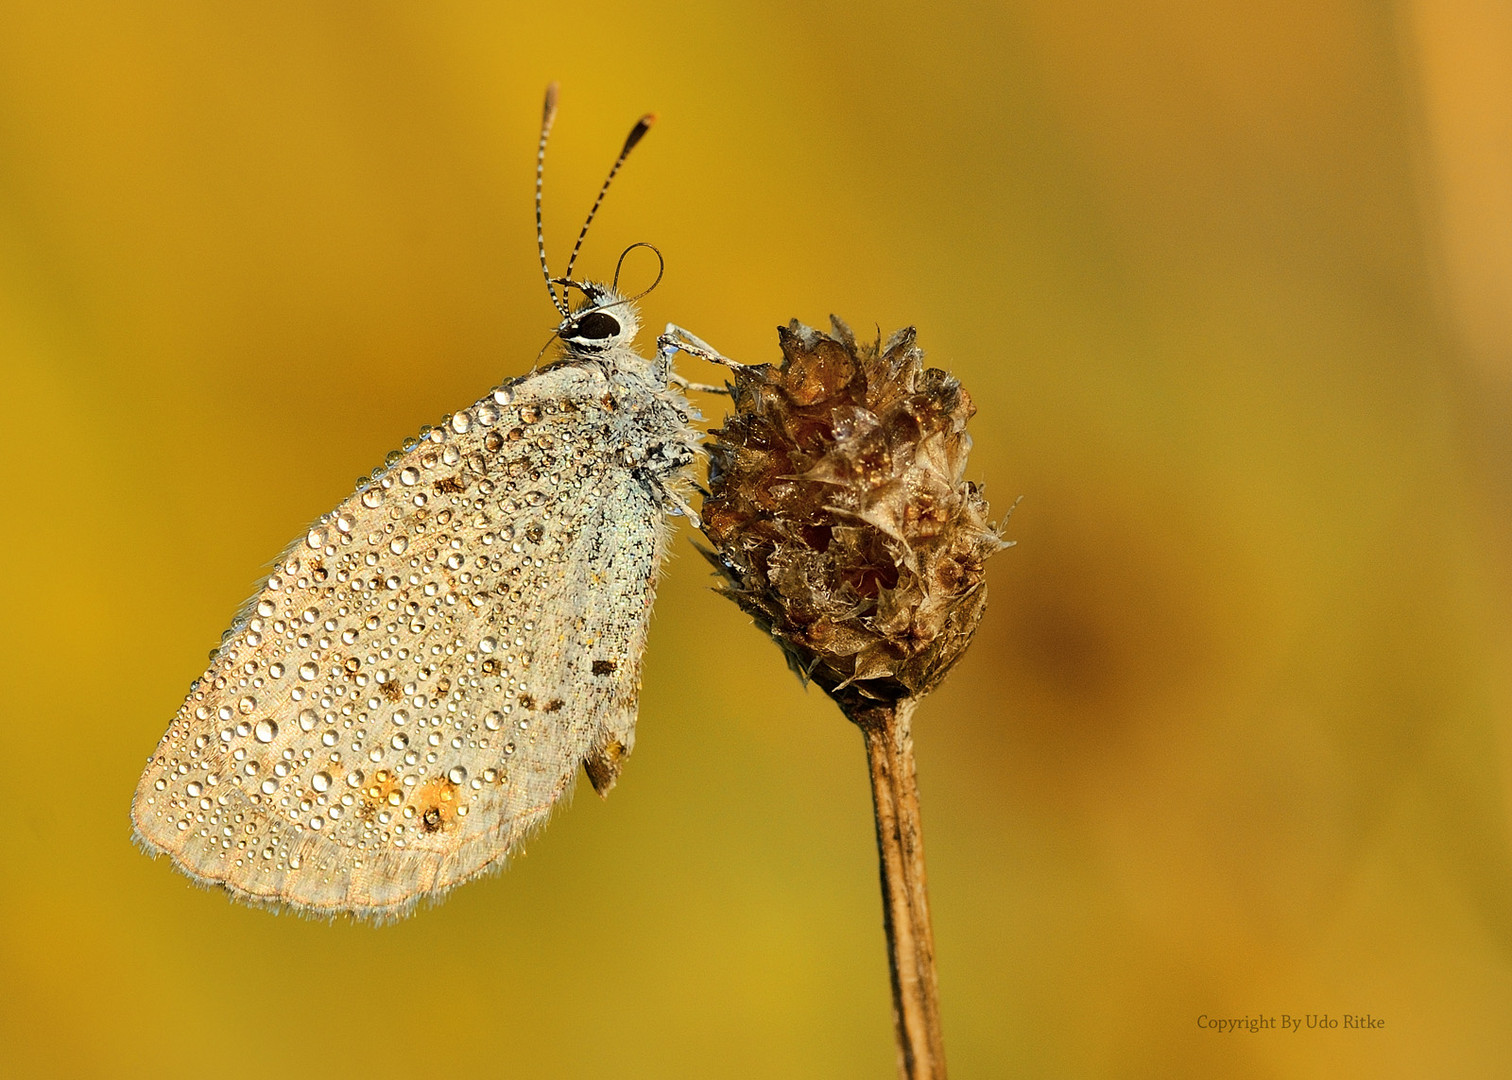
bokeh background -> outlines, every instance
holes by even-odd
[[[961,376],[979,404],[973,470],[1019,543],[990,566],[991,608],[973,650],[916,721],[948,1056],[958,1077],[1493,1077],[1512,1059],[1512,605],[1512,7],[1494,0],[1055,0],[927,4],[70,3],[7,0],[0,15],[0,416],[6,442],[0,624],[0,1071],[9,1076],[888,1076],[894,1060],[869,799],[860,740],[723,598],[682,535],[656,610],[636,756],[607,803],[584,791],[511,869],[393,927],[311,922],[236,907],[132,849],[126,809],[140,768],[236,607],[274,554],[405,436],[530,365],[554,322],[536,268],[530,186],[542,87],[561,79],[563,108],[548,163],[547,236],[558,266],[627,127],[644,110],[662,114],[612,193],[581,267],[601,276],[633,240],[660,246],[668,275],[644,305],[651,326],[674,319],[747,362],[776,359],[775,324],[841,313],[860,329],[916,324],[931,360]],[[1372,1013],[1385,1029],[1215,1034],[1198,1017]]]

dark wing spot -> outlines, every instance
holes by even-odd
[[[612,660],[593,660],[591,671],[594,675],[605,675],[613,673],[616,669],[616,663]]]
[[[440,810],[433,806],[424,811],[421,817],[422,827],[426,833],[436,832],[442,825],[442,816]]]
[[[433,486],[434,490],[439,494],[455,494],[463,492],[465,486],[460,479],[454,476],[449,476],[436,481]]]
[[[379,684],[379,691],[382,697],[391,703],[399,701],[402,695],[402,691],[398,683],[390,681]]]
[[[553,699],[545,704],[541,710],[546,713],[554,713],[560,710],[565,704],[562,699]]]
[[[533,709],[537,706],[534,699],[529,693],[523,693],[519,695],[518,700],[521,706],[527,709]]]

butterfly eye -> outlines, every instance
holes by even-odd
[[[577,322],[565,336],[576,339],[605,339],[619,334],[621,330],[620,324],[613,316],[601,311],[590,313]]]

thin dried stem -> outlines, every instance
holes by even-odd
[[[873,792],[884,909],[884,925],[888,943],[900,1079],[905,1080],[945,1080],[946,1073],[919,804],[911,726],[916,698],[889,704],[876,703],[847,710],[847,716],[861,728],[864,737]]]

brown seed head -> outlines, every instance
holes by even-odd
[[[784,363],[736,368],[731,381],[734,410],[710,447],[710,497],[703,503],[703,530],[716,549],[706,554],[724,577],[722,589],[782,646],[795,670],[816,682],[850,713],[872,702],[921,696],[935,687],[964,651],[986,608],[983,563],[1004,545],[977,486],[963,479],[971,440],[964,427],[976,409],[957,380],[941,370],[924,368],[913,328],[899,330],[886,341],[858,347],[848,326],[832,316],[833,336],[793,322],[779,331]]]

